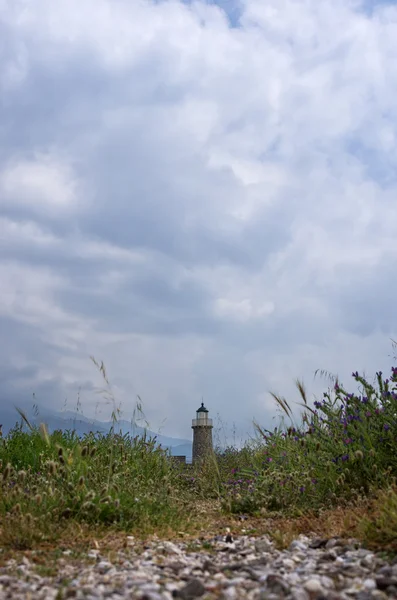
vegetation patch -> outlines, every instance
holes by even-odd
[[[95,540],[113,539],[122,544],[128,534],[143,538],[153,535],[183,537],[200,535],[205,545],[210,535],[230,527],[234,533],[269,533],[281,548],[293,537],[301,532],[319,535],[345,535],[359,537],[369,546],[397,552],[397,367],[393,367],[388,378],[378,371],[372,384],[356,372],[352,374],[357,390],[349,393],[335,377],[321,399],[310,405],[303,383],[296,381],[301,400],[301,423],[296,423],[289,401],[275,394],[274,399],[285,415],[281,423],[273,432],[256,425],[257,437],[240,449],[217,450],[202,463],[188,468],[171,461],[168,451],[158,446],[155,438],[117,433],[117,411],[113,410],[114,424],[109,434],[91,433],[79,438],[74,431],[48,432],[45,425],[33,426],[25,414],[20,410],[21,421],[0,442],[0,527],[3,552],[42,550],[54,551],[67,538],[71,547],[77,539],[88,547]],[[107,384],[106,371],[98,364]]]

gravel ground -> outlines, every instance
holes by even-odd
[[[252,537],[243,535],[233,538],[229,535],[216,537],[204,544],[200,541],[190,542],[153,541],[143,547],[131,537],[127,538],[127,547],[113,553],[111,560],[94,548],[88,552],[85,559],[76,563],[68,550],[53,566],[55,575],[46,577],[39,575],[35,565],[26,558],[10,560],[0,571],[0,600],[26,598],[33,600],[71,598],[96,600],[107,598],[117,600],[126,598],[144,600],[171,600],[175,598],[190,600],[197,598],[231,600],[237,599],[266,600],[288,599],[295,600],[332,600],[397,598],[397,559],[389,561],[363,547],[354,539],[319,539],[300,536],[285,551],[278,551],[266,536]]]

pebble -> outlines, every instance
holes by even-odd
[[[303,585],[304,589],[311,594],[319,594],[323,592],[323,589],[320,582],[316,579],[308,579]]]
[[[122,600],[126,599],[147,600],[196,600],[383,600],[397,597],[397,560],[385,558],[362,547],[353,539],[323,539],[300,536],[289,545],[288,549],[279,552],[268,537],[234,536],[230,542],[230,533],[225,536],[217,536],[203,544],[203,539],[192,542],[152,541],[139,550],[139,543],[130,535],[124,547],[110,557],[97,550],[89,550],[86,555],[87,561],[77,562],[70,552],[64,552],[57,564],[56,575],[42,576],[36,572],[34,564],[25,556],[17,561],[13,559],[0,568],[0,600],[17,600],[31,598],[35,600],[59,600],[72,598],[76,600]]]

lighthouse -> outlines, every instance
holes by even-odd
[[[212,419],[208,419],[208,411],[203,402],[196,412],[196,418],[192,420],[193,438],[193,446],[192,459],[194,463],[205,457],[213,451],[212,430],[213,426]]]

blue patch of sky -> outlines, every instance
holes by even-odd
[[[397,181],[397,167],[394,160],[388,159],[384,152],[380,152],[377,150],[366,145],[354,138],[352,138],[346,142],[346,150],[359,161],[363,167],[368,177],[381,186],[386,187]]]
[[[397,0],[361,0],[360,7],[365,13],[371,16],[378,10],[387,7],[397,7]]]
[[[212,5],[217,6],[222,9],[226,16],[228,20],[230,27],[236,28],[240,27],[240,18],[243,12],[242,4],[241,0],[199,0],[201,2],[208,5]],[[179,0],[182,4],[191,5],[198,0]],[[165,2],[168,0],[153,0],[156,2]]]
[[[227,16],[229,23],[231,27],[240,27],[240,19],[242,15],[243,11],[242,3],[238,0],[205,0],[207,4],[211,5],[215,5],[221,8]],[[184,0],[188,2],[191,0]]]

